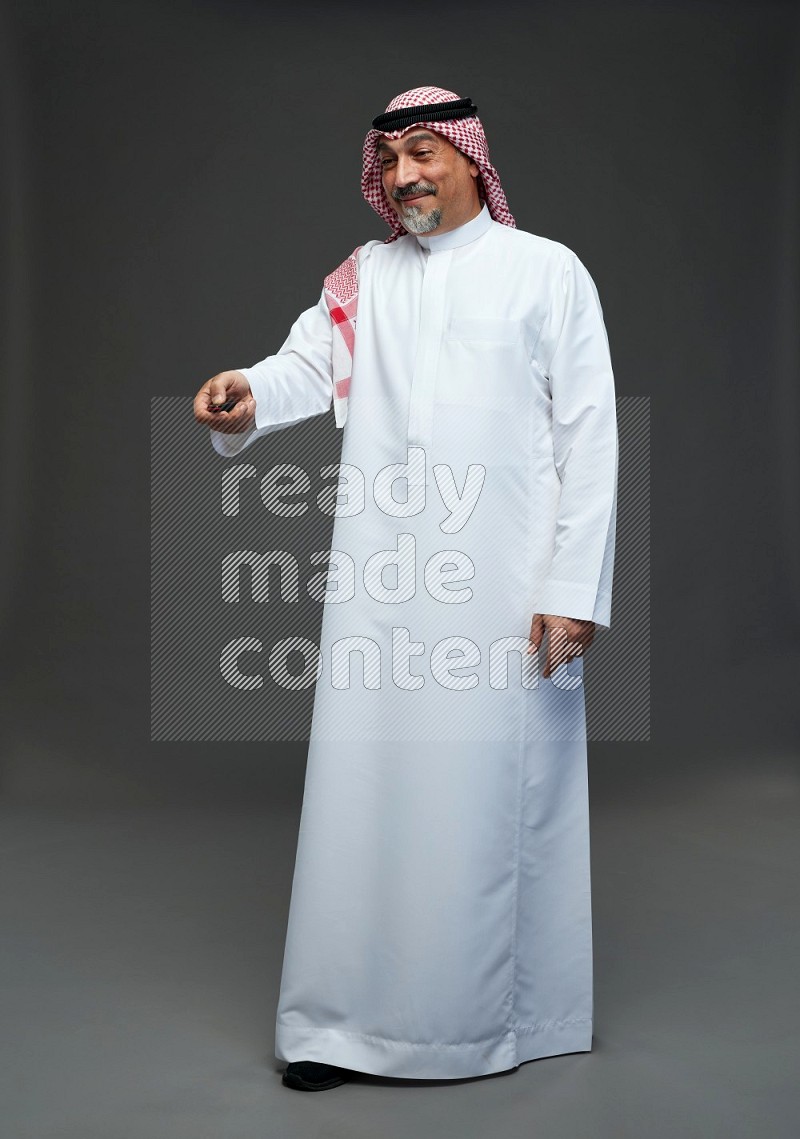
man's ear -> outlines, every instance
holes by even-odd
[[[480,170],[476,163],[470,160],[469,167],[469,172],[473,178],[477,178],[480,174]]]

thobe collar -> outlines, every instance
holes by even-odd
[[[423,248],[432,252],[451,249],[465,245],[475,240],[487,231],[493,225],[493,220],[486,203],[484,201],[480,214],[458,227],[440,235],[433,234],[427,235],[415,235],[417,241]]]

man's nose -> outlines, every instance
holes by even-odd
[[[395,173],[395,183],[398,188],[403,189],[419,180],[418,168],[414,159],[408,156],[402,155],[398,157]]]

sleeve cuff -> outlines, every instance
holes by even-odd
[[[239,433],[225,433],[209,428],[212,446],[216,452],[224,457],[232,457],[238,454],[251,443],[258,433],[253,424],[248,431]]]
[[[534,612],[557,615],[577,620],[587,620],[605,628],[610,628],[611,594],[607,591],[600,591],[580,583],[561,581],[550,579],[534,597]]]

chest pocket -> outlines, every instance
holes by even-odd
[[[450,320],[445,339],[449,341],[455,340],[464,341],[482,341],[494,343],[514,344],[520,336],[520,327],[518,322],[508,319],[485,317],[455,317]]]
[[[521,324],[515,320],[491,317],[452,317],[445,330],[436,388],[436,402],[511,411],[521,368],[524,363],[524,349]]]

